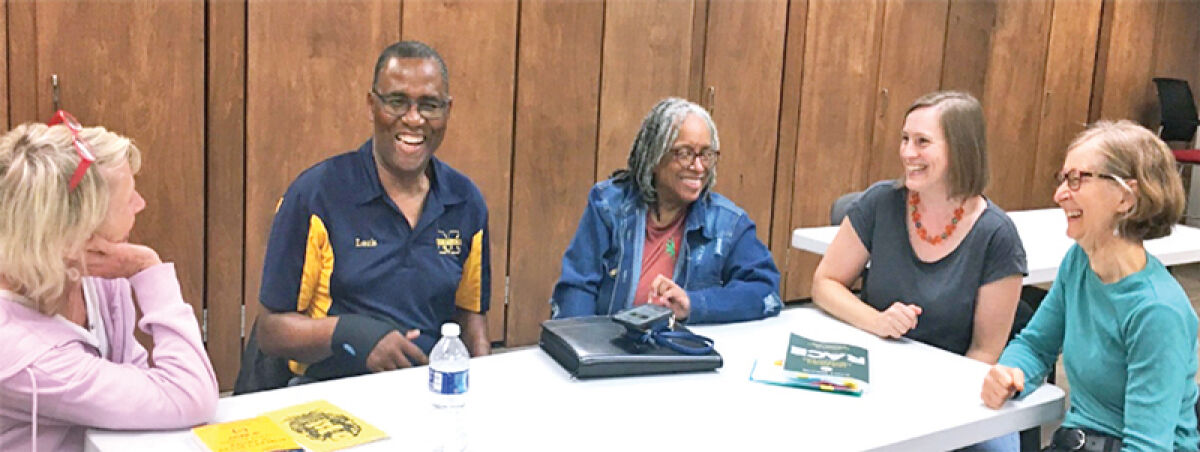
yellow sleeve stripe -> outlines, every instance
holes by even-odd
[[[470,252],[464,264],[462,274],[455,297],[456,305],[462,309],[477,313],[481,311],[482,281],[482,250],[483,230],[475,232],[473,237]]]
[[[297,311],[304,313],[314,319],[327,317],[331,303],[330,288],[330,278],[333,270],[334,256],[326,227],[318,216],[312,215],[310,219],[309,232],[306,245],[305,256],[297,302]],[[296,361],[290,361],[289,366],[295,374],[302,375],[308,366]]]

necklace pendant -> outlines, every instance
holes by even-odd
[[[674,258],[676,254],[676,250],[675,243],[673,238],[668,238],[666,245],[666,252],[670,257]]]

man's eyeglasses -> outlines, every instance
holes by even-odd
[[[1055,176],[1058,187],[1065,181],[1068,187],[1072,191],[1079,191],[1082,178],[1089,177],[1096,177],[1107,178],[1115,181],[1128,191],[1132,191],[1128,185],[1122,177],[1112,174],[1083,171],[1076,169],[1072,169],[1065,172],[1059,172]]]
[[[95,154],[89,144],[78,135],[82,132],[82,127],[76,118],[69,113],[63,110],[58,110],[54,115],[47,123],[47,126],[64,125],[72,132],[74,145],[81,160],[69,181],[69,191],[73,191],[78,185],[85,174],[87,169],[95,162]]]
[[[390,94],[386,96],[381,94],[373,88],[372,93],[381,103],[385,111],[394,116],[402,116],[408,113],[415,103],[418,113],[427,120],[435,120],[444,118],[448,111],[448,101],[439,99],[434,99],[422,98],[414,101],[413,99],[401,94]]]
[[[711,167],[719,160],[720,152],[712,149],[704,149],[703,151],[697,152],[689,148],[670,149],[669,151],[674,155],[675,160],[685,167],[691,166],[698,157],[705,167]]]

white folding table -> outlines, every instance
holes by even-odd
[[[1060,208],[1007,212],[1017,229],[1026,253],[1029,275],[1022,280],[1025,285],[1052,282],[1056,275],[1059,264],[1074,241],[1066,235],[1066,219]],[[1145,249],[1167,266],[1200,262],[1200,228],[1180,224],[1175,226],[1169,236],[1144,242]],[[794,248],[823,255],[836,234],[838,226],[799,228],[793,231],[791,244]]]
[[[533,347],[471,360],[469,400],[466,411],[469,450],[475,451],[544,450],[810,450],[829,451],[890,450],[948,450],[1062,418],[1064,391],[1050,384],[996,411],[983,406],[978,395],[988,365],[911,340],[883,340],[836,320],[813,307],[796,307],[764,320],[713,326],[693,326],[695,331],[713,338],[725,364],[717,372],[583,380],[574,379],[540,349]],[[387,432],[392,439],[353,448],[364,451],[431,450],[438,442],[427,387],[427,369],[421,367],[220,399],[215,421],[229,421],[312,400],[324,398]],[[870,386],[861,397],[761,384],[748,379],[755,358],[782,358],[790,332],[799,332],[812,339],[861,345],[870,351]],[[119,451],[200,450],[189,430],[150,432],[92,430],[86,435],[88,451]]]

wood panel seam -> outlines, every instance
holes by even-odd
[[[523,2],[518,1],[516,7],[516,15],[513,74],[512,111],[512,120],[510,125],[509,162],[509,184],[508,191],[509,195],[507,200],[509,213],[506,241],[509,251],[505,257],[505,279],[502,308],[504,312],[504,317],[502,323],[507,328],[509,319],[510,277],[512,270],[514,216],[514,198],[517,151],[517,120],[519,99],[521,88],[520,83],[520,64],[522,33],[521,21]],[[502,332],[501,337],[507,338],[507,334]],[[495,300],[495,293],[491,299]]]
[[[603,1],[603,5],[601,13],[600,42],[600,52],[599,63],[597,67],[598,72],[597,101],[596,116],[595,141],[593,157],[593,169],[592,174],[594,183],[604,179],[599,175],[600,165],[600,151],[601,129],[598,125],[602,123],[603,99],[603,90],[605,82],[604,72],[605,62],[605,46],[608,22],[608,11],[609,1]]]

